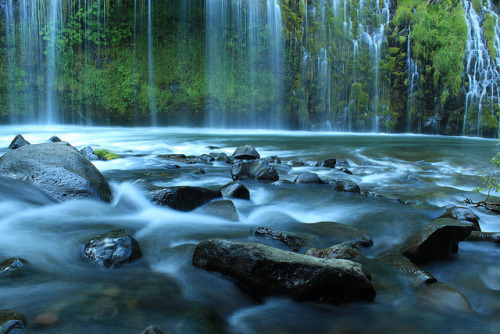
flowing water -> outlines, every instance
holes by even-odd
[[[12,137],[21,132],[30,143],[42,143],[55,134],[78,148],[88,145],[110,149],[124,158],[94,163],[110,182],[113,192],[112,204],[81,200],[56,203],[35,188],[4,180],[0,181],[0,258],[21,257],[31,262],[31,271],[24,276],[0,278],[0,308],[12,308],[27,315],[30,333],[136,333],[151,324],[156,324],[167,333],[372,333],[390,332],[427,333],[497,333],[500,328],[500,274],[497,263],[500,249],[494,244],[462,242],[457,255],[448,261],[424,266],[440,281],[453,286],[468,298],[475,312],[469,313],[434,309],[417,301],[415,290],[400,273],[377,262],[374,258],[381,251],[398,248],[409,235],[444,212],[441,207],[462,199],[461,194],[478,200],[482,195],[471,191],[480,181],[479,173],[487,170],[490,158],[497,150],[496,141],[461,137],[291,132],[241,131],[175,128],[113,128],[2,126],[0,130],[0,154],[5,154]],[[261,226],[290,226],[298,222],[306,224],[320,221],[337,221],[363,230],[373,238],[374,246],[363,249],[364,263],[370,272],[377,296],[374,304],[351,304],[337,307],[312,303],[296,303],[285,297],[254,299],[231,280],[218,274],[205,272],[192,266],[191,260],[194,247],[200,241],[214,236],[243,241],[263,241],[250,234],[251,228]],[[348,178],[376,192],[395,196],[415,204],[405,205],[393,200],[367,197],[357,194],[335,192],[330,185],[275,185],[251,181],[244,182],[251,192],[251,201],[234,200],[240,219],[235,222],[197,212],[184,213],[152,205],[142,192],[147,185],[164,186],[188,185],[217,188],[231,181],[230,166],[223,163],[184,165],[179,170],[166,170],[159,154],[178,153],[195,156],[212,152],[232,153],[241,144],[253,144],[262,156],[279,155],[284,163],[276,166],[281,179],[293,180],[299,172],[313,171],[325,179]],[[82,245],[92,237],[118,227],[124,227],[137,239],[144,254],[142,259],[121,269],[103,269],[86,261],[82,255]],[[330,157],[348,161],[352,176],[330,169],[315,167],[290,167],[286,163],[292,160],[321,160]],[[472,207],[485,231],[500,231],[498,216]],[[59,320],[49,327],[37,325],[34,318],[45,313],[57,314]],[[188,173],[199,168],[206,168],[204,176]],[[221,147],[211,151],[207,146]]]

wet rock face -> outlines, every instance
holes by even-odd
[[[322,167],[333,168],[335,168],[337,160],[333,158],[329,158],[324,160],[320,163],[321,168]]]
[[[325,249],[320,249],[312,248],[306,251],[305,255],[307,255],[319,258],[334,259],[338,259],[353,260],[357,258],[361,257],[361,250],[355,242],[350,241],[335,245]]]
[[[279,230],[263,227],[259,227],[254,231],[255,235],[270,238],[279,242],[288,247],[294,251],[298,251],[301,247],[305,245],[307,241],[307,236],[287,231]]]
[[[87,146],[80,150],[80,152],[87,160],[91,161],[95,161],[100,160],[98,156],[94,153],[94,151],[91,146]]]
[[[237,159],[246,160],[251,160],[260,159],[260,155],[252,145],[245,145],[237,148],[233,154],[233,158]]]
[[[301,184],[322,184],[324,183],[318,175],[314,173],[306,172],[298,175],[294,181],[294,183]]]
[[[327,238],[332,242],[329,244],[342,243],[348,241],[353,241],[362,246],[367,247],[372,246],[373,242],[370,236],[359,230],[351,226],[335,222],[330,222],[326,221],[324,222],[320,222],[308,224],[301,224],[296,227],[301,232],[309,233],[323,238]]]
[[[449,218],[441,218],[435,220],[408,238],[405,242],[401,250],[403,255],[407,257],[411,260],[417,263],[423,263],[431,261],[439,261],[445,259],[458,251],[458,242],[465,240],[469,235],[473,227],[470,223],[465,223]]]
[[[142,253],[137,241],[128,234],[123,228],[119,228],[95,237],[93,238],[85,245],[84,254],[87,258],[107,268],[117,268],[134,261],[142,257]]]
[[[360,193],[360,187],[355,183],[349,180],[334,180],[330,182],[330,183],[334,185],[336,191],[349,192],[356,193]]]
[[[25,260],[21,258],[9,258],[11,259],[7,259],[0,262],[0,275],[6,275],[15,273],[19,273],[25,270],[29,263]]]
[[[15,136],[15,137],[7,148],[14,150],[26,145],[30,145],[30,143],[20,134],[19,134]]]
[[[480,241],[500,243],[500,232],[487,232],[475,231],[473,230],[470,235],[466,238],[466,241]]]
[[[474,214],[471,210],[465,207],[459,207],[452,205],[446,207],[446,212],[438,218],[450,218],[455,219],[462,222],[467,223],[467,222],[473,225],[473,230],[481,231],[479,223],[479,217]]]
[[[26,181],[38,187],[54,198],[60,201],[83,198],[109,202],[111,198],[111,190],[107,181],[99,171],[73,147],[65,142],[27,145],[7,153],[0,158],[0,176]]]
[[[424,284],[429,284],[437,282],[437,279],[432,276],[431,274],[422,269],[405,257],[398,253],[389,251],[385,251],[378,255],[377,258],[384,262],[389,264],[410,277],[410,279],[414,281],[414,286],[420,286]]]
[[[24,315],[15,311],[7,309],[0,309],[0,334],[25,334],[25,327],[27,323],[26,318]]]
[[[247,178],[262,181],[275,181],[279,180],[279,176],[275,169],[271,166],[268,162],[260,160],[255,160],[251,161],[245,161],[237,162],[232,165],[231,172],[232,177],[234,181]]]
[[[218,272],[233,278],[257,296],[280,295],[286,295],[298,301],[312,301],[339,304],[350,302],[374,302],[376,293],[370,281],[370,276],[360,264],[345,260],[326,260],[282,250],[259,244],[237,242],[219,239],[213,239],[201,242],[197,246],[193,255],[193,265],[205,270]]]
[[[242,184],[238,182],[232,182],[220,188],[220,191],[223,197],[226,198],[244,199],[249,200],[250,198],[250,193],[247,187],[246,187]]]
[[[183,211],[191,211],[209,202],[210,201],[221,197],[221,192],[199,187],[183,186],[171,187],[161,188],[150,191],[148,195],[152,201],[158,205],[167,206],[173,209]]]

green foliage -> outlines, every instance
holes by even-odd
[[[96,149],[95,151],[94,149],[94,154],[98,156],[100,158],[107,161],[116,159],[120,158],[118,155],[106,149]]]
[[[486,191],[487,193],[486,197],[484,201],[487,202],[492,192],[500,192],[500,180],[499,176],[500,168],[500,151],[496,155],[491,158],[491,162],[492,166],[491,171],[486,175],[482,174],[481,178],[484,185],[483,187],[478,187],[473,191],[479,192]]]
[[[488,51],[491,58],[494,59],[496,58],[495,37],[495,32],[496,18],[491,13],[487,13],[484,20],[483,27],[483,31],[485,39],[486,39]]]

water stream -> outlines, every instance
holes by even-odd
[[[438,311],[418,301],[415,290],[400,273],[377,262],[374,258],[381,251],[398,248],[409,235],[444,212],[442,206],[455,203],[465,195],[477,199],[483,195],[471,191],[480,183],[479,173],[488,170],[489,159],[497,150],[495,141],[475,138],[407,135],[400,136],[363,134],[253,131],[176,128],[153,128],[0,126],[0,154],[6,153],[8,144],[17,133],[22,133],[30,143],[42,143],[55,134],[79,148],[87,145],[109,149],[121,155],[121,159],[93,163],[110,182],[113,190],[112,204],[83,200],[55,203],[37,189],[4,180],[0,181],[0,259],[17,256],[27,259],[32,265],[31,273],[20,277],[0,277],[0,308],[12,308],[27,315],[30,333],[136,333],[153,323],[169,333],[339,333],[353,332],[374,333],[388,332],[429,333],[497,333],[500,328],[500,274],[497,263],[500,250],[495,244],[462,242],[458,254],[443,263],[433,263],[424,267],[440,281],[449,284],[464,294],[475,312]],[[374,304],[353,304],[335,307],[321,304],[293,302],[284,296],[256,300],[228,278],[194,268],[191,264],[193,248],[202,239],[220,237],[243,241],[260,241],[249,232],[253,226],[291,226],[298,222],[306,224],[320,221],[337,221],[363,230],[373,238],[374,246],[363,249],[364,263],[370,272],[378,296]],[[328,185],[275,185],[251,181],[244,182],[251,192],[251,201],[234,200],[240,219],[235,222],[197,212],[185,213],[155,206],[145,197],[143,190],[148,184],[158,186],[190,185],[217,188],[231,181],[228,165],[223,163],[182,165],[178,170],[167,170],[159,154],[180,153],[193,156],[213,152],[231,153],[241,144],[253,144],[262,156],[278,155],[284,164],[276,165],[281,179],[293,180],[299,172],[313,171],[325,179],[348,178],[376,192],[395,196],[415,204],[405,205],[393,200],[336,192]],[[92,237],[117,227],[124,227],[137,238],[145,255],[142,259],[121,269],[103,269],[86,261],[82,255],[82,245]],[[352,177],[338,170],[315,167],[291,167],[286,163],[293,160],[321,160],[330,157],[348,161]],[[484,231],[500,231],[498,216],[472,207]],[[38,326],[33,319],[44,313],[57,314],[59,320],[51,326]],[[188,173],[199,168],[207,170],[204,175]]]

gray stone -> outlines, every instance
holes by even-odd
[[[27,323],[26,318],[23,314],[12,310],[6,309],[0,309],[0,334],[25,334],[25,327]]]
[[[159,327],[151,325],[141,332],[140,334],[163,334]]]
[[[355,183],[349,180],[333,180],[329,182],[335,186],[334,190],[344,192],[360,193],[360,187]]]
[[[263,227],[258,227],[255,231],[255,235],[260,236],[267,237],[277,241],[285,245],[294,251],[298,251],[300,248],[306,244],[308,237],[307,235],[281,230],[274,229]]]
[[[258,296],[281,295],[287,295],[298,301],[312,301],[336,304],[351,302],[374,302],[376,293],[370,281],[370,276],[360,264],[345,260],[326,260],[282,250],[263,245],[251,243],[244,243],[218,239],[213,239],[198,243],[193,255],[193,265],[205,270],[218,272],[231,277]]]
[[[357,244],[353,241],[350,241],[335,245],[328,248],[319,250],[315,248],[311,248],[304,253],[307,255],[319,258],[334,259],[338,259],[353,260],[361,257],[361,250]]]
[[[417,300],[422,303],[440,311],[456,314],[457,311],[467,313],[473,311],[471,305],[464,295],[449,285],[439,282],[423,286],[417,293]]]
[[[301,184],[322,184],[324,183],[321,179],[317,174],[308,172],[303,172],[305,173],[301,173],[295,178],[294,183]]]
[[[238,182],[232,182],[220,188],[221,195],[225,198],[229,198],[242,199],[249,200],[250,198],[250,193],[247,187],[246,187],[242,184]]]
[[[445,206],[446,212],[438,218],[450,218],[458,220],[462,222],[469,223],[473,225],[473,230],[481,231],[479,223],[479,217],[476,215],[469,209],[465,207],[458,207],[453,205]]]
[[[234,221],[238,221],[239,217],[236,208],[234,204],[231,200],[215,200],[210,202],[199,209],[198,212],[202,213],[223,218],[229,220]]]
[[[18,273],[24,270],[29,263],[25,260],[21,258],[11,258],[1,261],[0,263],[0,275],[15,273]]]
[[[260,160],[255,160],[251,161],[244,161],[233,163],[231,170],[231,174],[234,181],[242,179],[248,178],[261,181],[275,181],[279,180],[279,176],[275,169],[271,166],[268,162]]]
[[[321,167],[334,168],[335,168],[336,164],[336,159],[332,158],[328,158],[328,159],[323,160],[320,165]]]
[[[94,152],[94,151],[91,146],[87,146],[80,150],[80,152],[87,160],[91,161],[95,161],[100,160],[99,156],[97,156]]]
[[[260,155],[253,146],[249,145],[243,145],[245,146],[241,146],[236,149],[232,156],[236,159],[247,160],[251,160],[260,159]]]
[[[414,282],[414,286],[420,286],[424,284],[429,284],[437,282],[437,279],[427,272],[419,267],[407,258],[396,252],[388,251],[384,251],[377,256],[378,259],[389,264],[405,274],[411,278]]]
[[[223,162],[228,164],[232,164],[234,160],[233,158],[229,157],[224,153],[210,153],[211,154],[207,155],[215,161],[218,161]]]
[[[148,195],[153,202],[159,205],[166,206],[176,210],[185,211],[191,211],[213,200],[221,197],[220,191],[216,191],[205,188],[186,186],[178,186],[176,187],[170,187],[160,188],[150,191]]]
[[[330,245],[349,241],[353,241],[364,247],[368,247],[373,245],[373,241],[368,235],[356,228],[341,223],[324,221],[326,222],[320,222],[308,224],[301,224],[297,226],[298,231],[313,234],[322,238],[326,238],[330,240]]]
[[[14,150],[26,145],[32,145],[20,134],[19,134],[15,136],[15,137],[9,145],[8,148]]]
[[[11,178],[28,182],[38,187],[57,200],[61,201],[84,198],[109,202],[111,198],[111,190],[107,181],[95,166],[86,159],[74,148],[66,142],[59,142],[25,146],[7,153],[0,158],[0,176]]]
[[[500,243],[500,232],[489,232],[475,231],[473,230],[469,236],[464,240],[469,241],[479,241]]]

